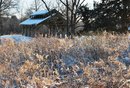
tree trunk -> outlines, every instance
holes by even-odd
[[[2,12],[1,7],[2,9],[1,5],[2,7],[2,0],[0,0],[0,35],[1,33],[3,28],[2,25]]]
[[[127,6],[128,0],[122,0],[123,7],[122,20],[122,31],[125,30],[127,30],[127,26],[128,20],[127,19],[128,7],[127,9],[128,4]]]
[[[66,0],[66,6],[67,4],[66,9],[67,22],[67,36],[69,36],[69,7],[68,0]]]

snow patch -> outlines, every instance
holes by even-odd
[[[33,38],[21,35],[2,35],[4,36],[0,36],[1,43],[3,43],[7,40],[12,40],[17,43],[24,42],[28,42]]]

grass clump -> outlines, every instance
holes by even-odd
[[[2,45],[0,45],[0,87],[5,88],[3,87],[19,88],[17,87],[24,88],[36,88],[34,87],[42,88],[47,87],[68,88],[82,88],[86,87],[91,88],[129,88],[130,84],[129,83],[130,73],[129,75],[130,70],[129,67],[127,67],[122,63],[116,60],[115,58],[122,54],[122,52],[128,49],[128,34],[122,34],[120,35],[112,34],[104,32],[103,34],[77,37],[73,39],[44,38],[42,37],[35,38],[31,41],[27,43],[23,43],[15,44],[16,43],[10,41]]]

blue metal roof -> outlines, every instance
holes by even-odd
[[[52,14],[52,15],[45,18],[37,19],[32,19],[30,18],[20,23],[20,25],[36,25],[50,18],[50,17],[55,15],[56,14]]]
[[[49,18],[39,19],[30,19],[30,18],[26,20],[19,24],[22,25],[36,25],[46,20],[47,19]]]
[[[41,11],[37,11],[31,14],[33,16],[38,15],[42,15],[48,13],[48,10],[39,10]]]
[[[26,20],[19,24],[22,25],[32,25],[37,24],[43,21],[43,19],[30,19],[30,18]]]

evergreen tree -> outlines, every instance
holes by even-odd
[[[100,3],[94,2],[94,9],[92,10],[88,10],[88,9],[83,12],[82,10],[81,13],[83,17],[83,22],[86,24],[84,25],[88,25],[88,23],[91,24],[91,31],[92,29],[95,30],[103,30],[112,31],[123,32],[127,31],[127,27],[130,21],[130,0],[102,0],[102,2]],[[88,29],[88,26],[85,26],[85,29]],[[81,8],[85,8],[87,7],[83,7]]]
[[[91,9],[90,11],[89,8],[86,6],[81,6],[80,8],[79,6],[78,13],[81,14],[82,18],[83,16],[82,21],[83,21],[85,25],[84,24],[85,30],[87,33],[91,27],[90,22],[91,24],[89,17],[90,19],[91,14],[90,16]]]

